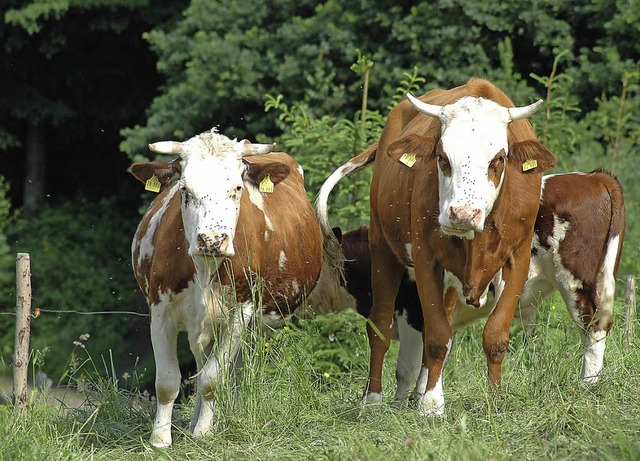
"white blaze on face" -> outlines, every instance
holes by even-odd
[[[194,137],[182,143],[181,161],[182,171],[180,182],[182,197],[182,214],[185,233],[189,246],[189,254],[194,255],[220,256],[229,257],[234,255],[233,239],[239,214],[240,201],[243,190],[243,180],[242,175],[244,167],[242,161],[243,144],[211,131]]]
[[[475,231],[482,231],[486,217],[490,212],[501,188],[504,177],[504,167],[495,178],[491,178],[489,171],[497,157],[503,156],[505,161],[508,153],[507,126],[510,120],[508,110],[494,102],[483,98],[465,97],[452,104],[444,106],[439,117],[442,123],[441,134],[441,145],[438,149],[438,158],[440,207],[439,222],[445,233],[472,238]]]

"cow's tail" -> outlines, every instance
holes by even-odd
[[[377,148],[377,142],[357,156],[351,159],[334,171],[327,179],[322,186],[317,196],[315,203],[316,214],[319,221],[323,236],[324,260],[332,274],[336,277],[338,282],[344,282],[344,256],[339,242],[334,234],[329,222],[328,211],[328,198],[331,191],[340,180],[351,172],[356,171],[362,168],[375,160]]]
[[[605,242],[604,257],[599,268],[600,278],[603,282],[602,293],[597,310],[599,311],[598,318],[593,321],[608,331],[613,322],[613,300],[616,280],[624,238],[626,223],[626,212],[624,203],[623,190],[618,180],[611,174],[603,170],[595,170],[599,173],[606,174],[610,179],[603,184],[608,193],[610,202],[610,220],[607,238]]]
[[[606,174],[610,177],[610,181],[605,185],[610,198],[611,214],[607,243],[618,236],[618,242],[615,260],[612,268],[612,272],[615,278],[617,274],[621,253],[626,225],[626,213],[622,187],[616,177],[604,170],[595,170],[601,173]]]

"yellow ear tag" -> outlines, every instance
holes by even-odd
[[[537,167],[537,161],[534,159],[530,159],[526,161],[525,161],[522,166],[522,171],[527,171],[533,169]]]
[[[259,187],[259,191],[265,193],[272,193],[274,190],[274,185],[270,178],[270,175],[268,175],[260,182]]]
[[[400,162],[404,164],[410,168],[416,163],[416,154],[414,153],[404,153],[399,159]]]
[[[156,193],[160,192],[161,184],[159,180],[155,174],[145,182],[145,190],[151,191]]]

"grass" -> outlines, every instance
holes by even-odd
[[[640,460],[640,402],[639,343],[625,346],[621,321],[616,324],[607,341],[604,370],[600,384],[585,387],[579,378],[582,355],[579,334],[558,300],[551,300],[539,314],[540,325],[532,336],[515,331],[503,370],[503,386],[497,390],[487,384],[485,360],[481,345],[482,325],[476,325],[459,332],[445,375],[446,415],[442,418],[422,418],[414,409],[396,410],[385,404],[363,408],[359,404],[367,373],[367,347],[363,320],[352,312],[336,314],[314,321],[294,323],[267,336],[255,335],[245,347],[245,363],[235,388],[228,387],[218,390],[218,421],[214,435],[195,439],[187,431],[193,400],[184,398],[174,409],[174,446],[166,450],[152,449],[147,442],[155,409],[153,402],[136,392],[121,390],[113,379],[96,379],[89,384],[89,406],[68,411],[40,404],[19,415],[8,405],[0,406],[1,460],[157,460],[209,459],[222,460],[534,460]],[[394,366],[397,344],[392,347],[385,364],[385,398],[389,401],[394,393]],[[619,305],[617,319],[623,318]]]

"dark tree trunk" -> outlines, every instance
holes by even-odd
[[[43,126],[30,122],[27,130],[26,151],[26,160],[25,175],[23,193],[23,210],[26,215],[32,215],[36,213],[40,207],[45,193],[46,152],[45,145],[45,131]]]

